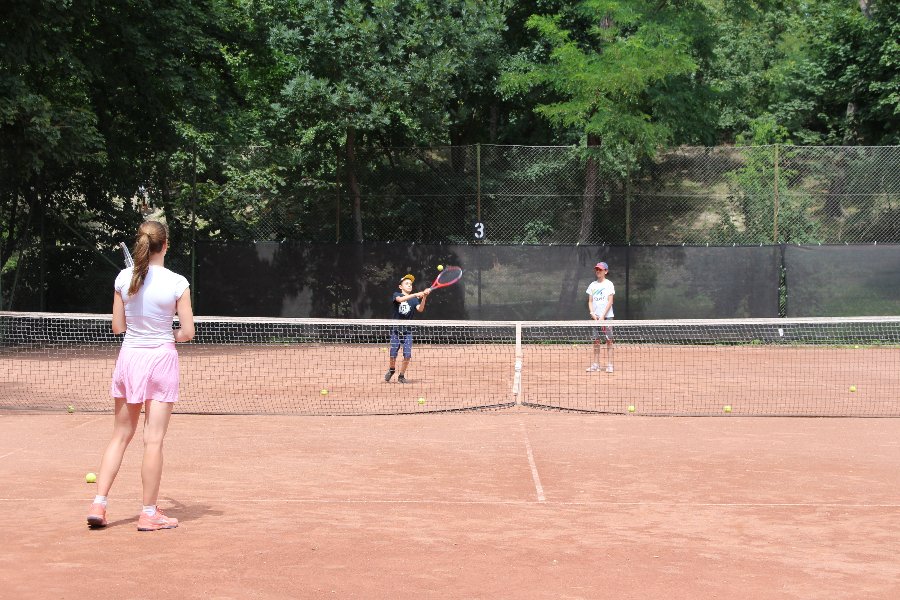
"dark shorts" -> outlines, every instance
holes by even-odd
[[[402,343],[404,358],[409,359],[411,356],[413,336],[412,329],[408,327],[392,327],[390,337],[390,358],[396,358],[399,352],[399,349]]]

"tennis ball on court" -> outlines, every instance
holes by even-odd
[[[86,484],[87,483],[95,483],[97,478],[96,474],[92,472],[88,472],[85,477]]]
[[[732,408],[731,405],[726,405],[722,408],[725,413],[729,413],[732,412]]]
[[[437,264],[437,269],[438,271],[442,271],[444,268],[444,266],[439,264],[438,266]]]
[[[324,389],[320,390],[320,394],[323,395],[323,396],[328,394],[329,393],[328,390],[323,388]]]
[[[627,410],[632,413],[635,412],[635,406],[633,405],[629,405]]]
[[[74,413],[75,409],[76,408],[72,405],[68,405],[66,410],[67,410],[68,413]]]
[[[849,388],[849,391],[852,392],[856,392],[857,390],[856,386],[855,385],[851,385]]]
[[[424,397],[420,397],[419,399],[418,397],[418,404],[423,405],[425,404],[425,399]]]

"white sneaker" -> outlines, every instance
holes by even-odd
[[[614,365],[610,364],[606,367],[606,372],[609,373],[613,373],[614,371],[613,366]]]
[[[595,363],[593,363],[590,367],[585,370],[588,372],[595,372],[601,370],[599,364]]]

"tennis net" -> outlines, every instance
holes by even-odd
[[[181,377],[179,413],[346,415],[423,413],[441,411],[509,408],[518,405],[590,412],[655,415],[900,416],[900,317],[853,318],[644,321],[589,322],[415,321],[412,325],[412,359],[405,375],[408,383],[386,382],[391,334],[399,323],[385,320],[265,319],[197,317],[195,341],[179,345]],[[110,411],[110,380],[122,338],[111,333],[109,316],[102,315],[1,312],[0,325],[0,409]],[[403,365],[402,342],[396,366],[398,373]],[[613,339],[611,360],[607,352],[607,338]]]

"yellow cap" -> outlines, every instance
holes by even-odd
[[[415,277],[411,274],[406,274],[405,276],[401,278],[400,282],[404,281],[404,280],[408,279],[412,282],[416,281],[415,280]]]

